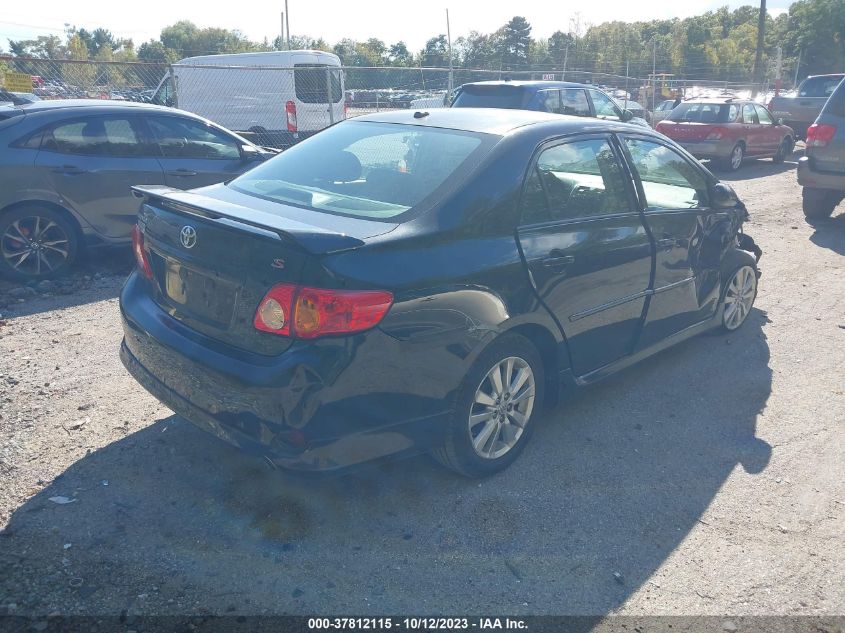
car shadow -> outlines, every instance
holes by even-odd
[[[67,274],[46,282],[33,282],[25,283],[0,277],[0,312],[11,317],[24,316],[116,298],[126,278],[134,266],[134,257],[130,249],[123,247],[112,247],[93,250],[86,254]]]
[[[708,166],[714,173],[720,179],[727,182],[735,182],[749,180],[796,170],[797,166],[798,155],[794,154],[782,163],[774,163],[769,159],[747,159],[736,172],[730,172],[717,169],[711,162]]]
[[[845,204],[841,204],[834,210],[834,214],[840,211],[839,215],[821,220],[807,221],[813,226],[814,231],[810,238],[811,241],[818,246],[829,249],[841,255],[845,255],[845,213],[840,212],[845,209]]]
[[[172,415],[82,458],[16,510],[0,540],[0,595],[17,604],[17,613],[155,614],[309,614],[607,614],[616,611],[635,591],[649,591],[655,609],[670,610],[671,590],[649,581],[691,531],[719,529],[701,519],[729,477],[757,476],[767,466],[772,448],[755,436],[755,426],[772,389],[765,312],[755,309],[740,332],[717,338],[706,336],[690,340],[594,387],[572,394],[542,417],[527,449],[507,471],[485,480],[470,480],[448,473],[425,456],[376,465],[353,473],[318,479],[282,473],[222,443]]]

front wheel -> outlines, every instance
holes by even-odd
[[[61,214],[49,208],[23,207],[0,216],[0,272],[11,278],[23,281],[38,280],[57,276],[65,272],[73,263],[77,255],[79,244],[78,235],[71,223]]]
[[[773,162],[777,164],[783,163],[787,157],[791,156],[794,150],[794,141],[789,137],[785,137],[781,143],[776,154],[773,158]]]
[[[455,407],[443,445],[434,451],[434,457],[448,468],[470,477],[487,476],[507,468],[523,449],[533,431],[535,418],[542,402],[544,378],[542,361],[534,345],[524,337],[514,334],[507,334],[490,345],[474,363],[458,393]]]
[[[753,306],[757,293],[757,275],[755,269],[750,265],[746,264],[738,267],[730,277],[727,283],[724,295],[722,317],[722,327],[724,331],[731,332],[736,331],[746,320]]]

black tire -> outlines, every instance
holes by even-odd
[[[33,205],[18,208],[0,215],[0,274],[12,279],[23,281],[32,281],[57,277],[67,272],[78,257],[80,245],[79,234],[76,226],[61,213],[50,208]],[[31,250],[32,243],[29,239],[36,229],[40,231],[38,243],[39,249]],[[24,256],[26,250],[29,254]]]
[[[740,169],[744,160],[744,147],[742,143],[737,143],[732,149],[730,154],[727,158],[719,160],[719,168],[725,171],[734,172]],[[735,160],[735,155],[738,154],[738,160]]]
[[[831,216],[835,208],[841,200],[842,194],[839,192],[823,189],[817,189],[804,187],[802,191],[802,201],[803,213],[808,220],[818,220],[828,218]]]
[[[756,299],[758,289],[757,284],[759,277],[755,259],[749,254],[734,248],[726,254],[722,262],[721,269],[722,285],[720,303],[720,316],[719,333],[731,333],[737,331],[747,320]],[[741,271],[747,271],[753,280],[753,291],[748,307],[737,323],[730,323],[726,322],[729,314],[727,309],[728,296],[733,281]]]
[[[545,378],[542,360],[534,345],[526,338],[517,334],[505,334],[487,347],[473,364],[458,392],[453,412],[443,445],[433,451],[433,456],[446,467],[468,477],[485,477],[504,470],[519,456],[530,438],[543,403]],[[531,410],[514,445],[499,457],[481,457],[473,446],[473,438],[470,428],[470,416],[475,405],[476,393],[488,380],[488,373],[498,364],[510,358],[523,360],[532,371],[534,383],[534,396]]]
[[[787,157],[791,156],[794,150],[794,142],[791,137],[786,136],[782,141],[778,149],[777,153],[773,158],[773,162],[776,164],[782,164]]]

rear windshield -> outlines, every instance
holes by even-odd
[[[834,91],[841,81],[842,77],[815,77],[804,80],[800,85],[799,92],[799,97],[817,97],[828,98]]]
[[[230,183],[230,187],[249,195],[324,212],[375,220],[392,218],[437,199],[443,190],[461,181],[498,137],[490,135],[419,126],[349,121],[327,129],[247,172]]]
[[[498,85],[492,86],[469,85],[461,87],[453,102],[451,107],[472,107],[518,109],[524,108],[530,96],[528,92],[521,87],[517,86]]]
[[[829,99],[826,104],[823,111],[826,114],[832,115],[840,117],[845,117],[845,81],[843,81]]]
[[[682,121],[708,123],[726,123],[734,120],[738,114],[739,110],[738,105],[734,104],[702,103],[681,103],[673,109],[668,116],[668,120],[673,121]]]
[[[340,101],[342,97],[340,69],[336,67],[323,64],[294,64],[294,75],[295,93],[298,100],[304,103],[329,103],[328,95],[329,85],[331,85],[332,104]]]

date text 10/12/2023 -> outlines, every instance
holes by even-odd
[[[528,628],[524,620],[514,618],[486,617],[467,618],[463,617],[452,618],[436,617],[334,617],[332,618],[309,618],[307,625],[309,630],[371,630],[376,631],[399,630],[441,630],[445,631],[458,630],[524,630]]]

